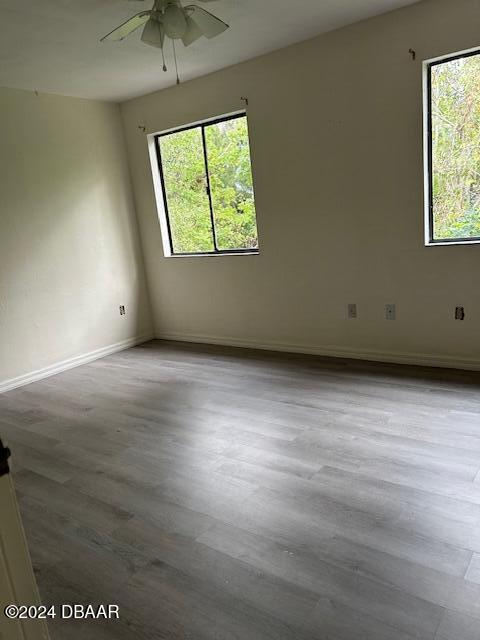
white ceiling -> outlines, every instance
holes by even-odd
[[[161,52],[140,42],[140,30],[121,42],[99,43],[99,38],[137,12],[151,6],[152,0],[0,0],[0,86],[28,89],[74,96],[119,101],[172,85],[175,81],[170,49],[167,45],[168,74],[161,71]],[[178,47],[181,78],[187,80],[363,19],[414,3],[419,0],[220,0],[202,5],[230,24],[231,28],[215,39],[208,41],[203,37],[188,48]],[[184,0],[189,5],[196,0]]]

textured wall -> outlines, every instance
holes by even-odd
[[[57,363],[150,332],[151,322],[137,222],[135,217],[119,109],[118,105],[34,93],[0,88],[0,385],[8,380]],[[121,303],[127,305],[127,316],[120,317],[118,307]]]

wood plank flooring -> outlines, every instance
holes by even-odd
[[[372,364],[154,341],[0,396],[0,435],[10,446],[16,487],[43,603],[119,604],[120,621],[54,621],[51,625],[52,640],[480,640],[480,378],[479,374]]]

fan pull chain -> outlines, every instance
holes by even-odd
[[[163,68],[162,66],[164,72],[167,72],[167,68],[165,60],[165,55],[163,45],[161,48],[163,64]]]
[[[174,60],[175,64],[176,76],[176,83],[177,85],[181,83],[180,82],[178,71],[178,68],[176,52],[175,43],[175,39],[172,39],[173,47]]]

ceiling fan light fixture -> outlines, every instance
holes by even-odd
[[[181,40],[186,48],[203,36],[210,39],[220,34],[230,26],[210,12],[195,4],[183,5],[181,0],[154,0],[152,9],[138,13],[102,38],[101,41],[117,41],[122,40],[143,25],[141,41],[146,44],[157,48],[161,50],[163,65],[163,72],[167,71],[164,48],[165,42],[165,37],[169,37],[172,41],[177,81],[179,83],[176,48],[175,47],[175,40]],[[214,0],[198,0],[203,3]]]
[[[202,30],[198,26],[194,20],[192,20],[188,14],[186,18],[187,24],[187,29],[184,36],[182,37],[182,41],[185,47],[187,47],[194,42],[204,35]]]
[[[197,26],[202,32],[205,37],[209,39],[213,38],[219,35],[229,28],[229,25],[224,22],[211,13],[196,5],[189,5],[185,7],[191,20],[194,21]]]
[[[166,35],[172,39],[180,39],[184,37],[187,31],[187,21],[183,9],[177,5],[173,4],[169,4],[165,9],[163,17],[163,24]]]
[[[141,40],[146,44],[159,48],[163,47],[165,37],[165,33],[163,27],[161,23],[156,21],[152,16],[145,25],[141,36]]]

